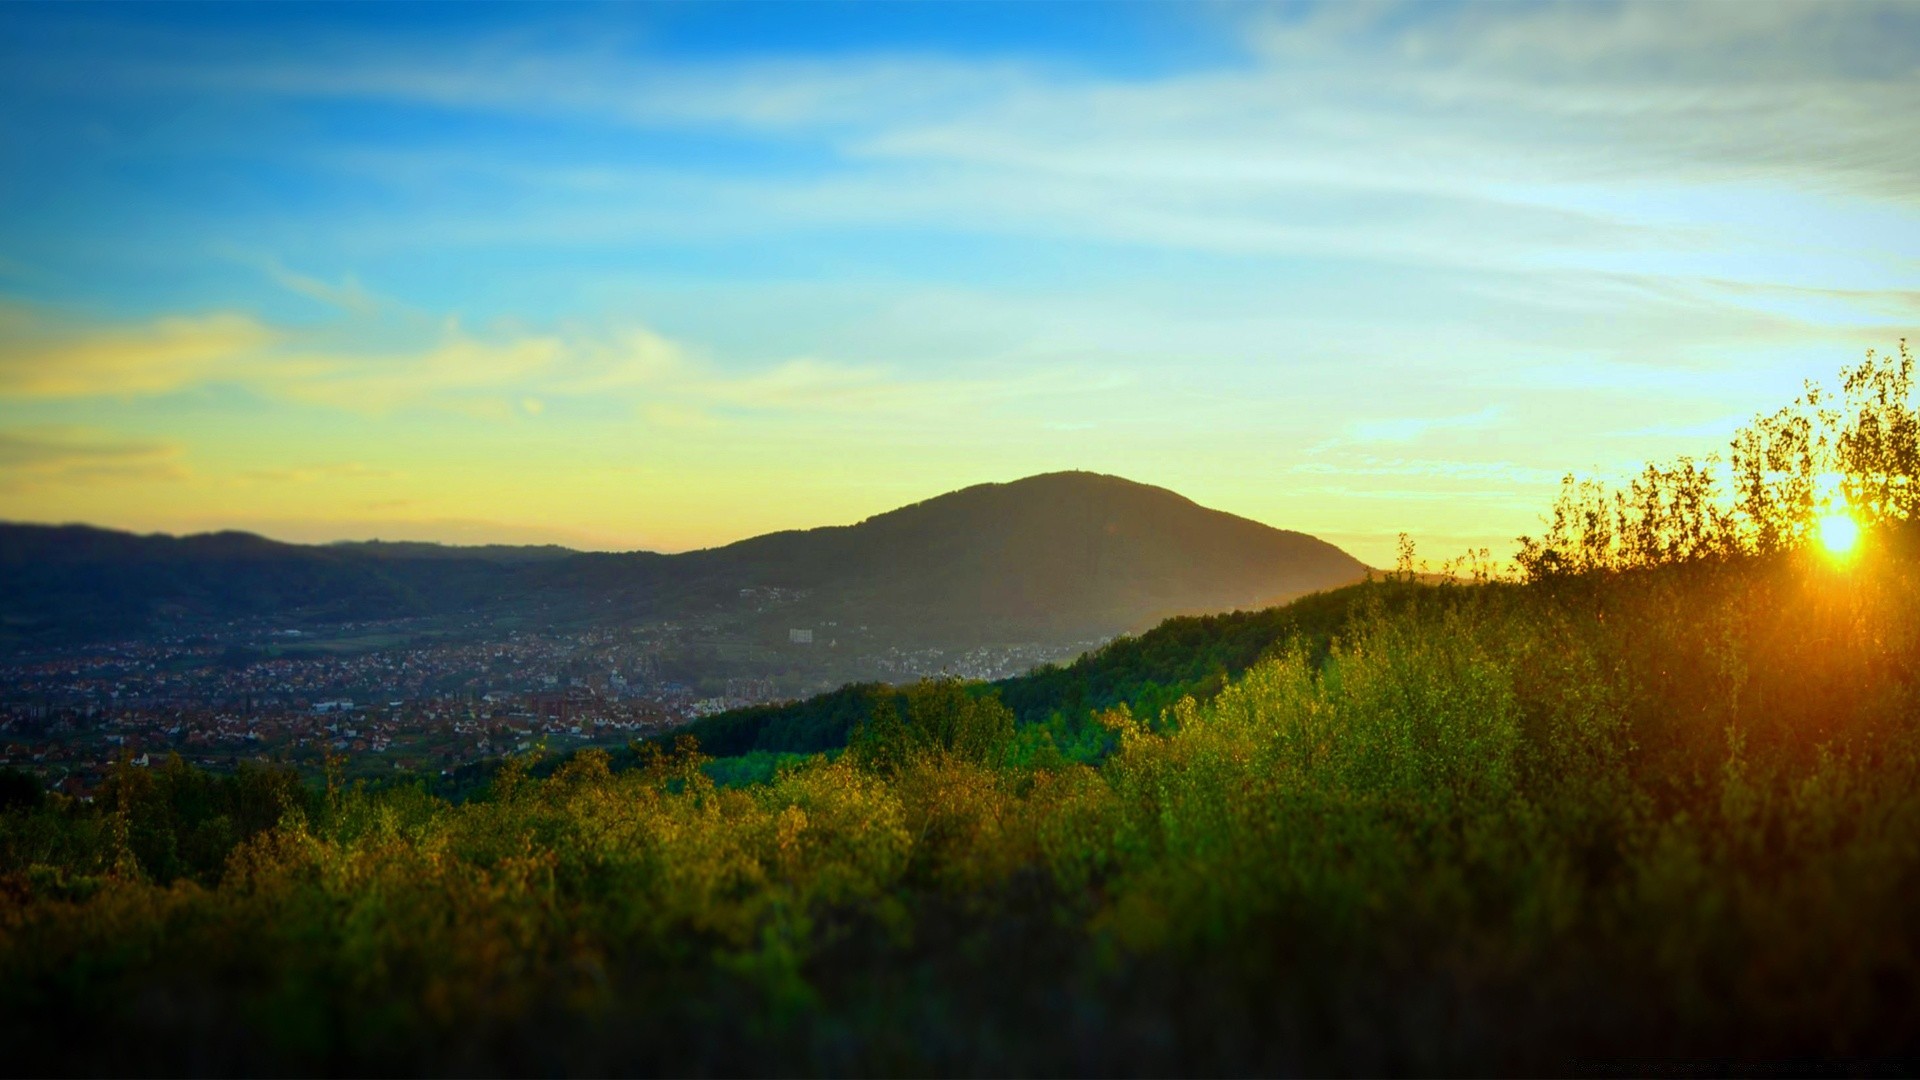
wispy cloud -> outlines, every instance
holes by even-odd
[[[237,59],[217,64],[137,66],[133,74],[144,83],[272,96],[406,101],[459,110],[592,118],[640,127],[725,125],[750,130],[775,131],[864,128],[903,116],[943,114],[1003,95],[1041,77],[1032,64],[948,57],[930,53],[817,58],[771,56],[691,62],[668,57],[622,55],[591,44],[557,50],[504,41],[455,44],[423,53],[417,48],[384,48],[356,40],[331,51],[336,55]]]
[[[345,274],[337,284],[290,270],[275,260],[264,261],[263,268],[273,281],[290,291],[325,305],[360,315],[373,314],[380,305],[380,300],[368,291],[353,274]]]
[[[904,227],[1163,247],[1222,255],[1364,260],[1460,271],[1546,273],[1568,295],[1594,286],[1593,270],[1761,287],[1831,284],[1835,266],[1857,279],[1825,305],[1776,306],[1830,322],[1889,318],[1880,297],[1919,287],[1909,254],[1920,241],[1920,39],[1920,12],[1909,5],[1771,3],[1745,6],[1629,3],[1577,5],[1329,5],[1245,13],[1241,62],[1126,76],[1001,55],[867,50],[832,56],[665,57],[565,35],[320,40],[296,49],[197,46],[191,64],[125,63],[119,76],[167,92],[414,106],[574,125],[596,133],[535,158],[471,140],[335,140],[300,152],[372,179],[403,182],[419,205],[335,222],[360,245],[589,246],[776,236],[823,229]],[[740,140],[721,155],[640,152],[657,132],[726,133]],[[365,303],[360,285],[280,272],[281,284],[331,304]],[[1783,229],[1793,234],[1794,258],[1777,257]]]
[[[46,488],[143,481],[149,482],[183,479],[187,474],[181,446],[167,442],[130,440],[80,428],[46,426],[0,431],[0,490],[15,494]]]
[[[937,462],[959,483],[980,471],[1173,463],[1204,482],[1229,455],[1308,485],[1274,513],[1348,505],[1330,531],[1388,518],[1398,491],[1443,517],[1455,493],[1505,491],[1529,503],[1562,470],[1719,442],[1703,421],[1746,412],[1900,332],[1920,305],[1920,9],[1909,4],[1338,4],[1207,9],[1220,35],[1196,53],[1148,48],[1109,65],[1022,32],[897,44],[869,32],[787,46],[602,33],[602,13],[527,16],[523,27],[451,17],[427,34],[330,8],[299,41],[273,40],[250,20],[87,17],[113,30],[0,71],[47,139],[67,140],[9,201],[5,257],[35,268],[10,291],[49,306],[0,308],[0,409],[9,421],[111,423],[235,451],[271,417],[308,424],[312,461],[385,460],[360,446],[441,442],[417,460],[488,478],[525,464],[520,493],[550,497],[583,459],[647,467],[654,487],[703,471],[685,507],[738,502],[771,459],[817,476],[855,445],[879,449],[867,481]],[[1521,532],[1532,520],[1477,502],[1459,531]],[[355,488],[356,479],[275,460],[316,487]],[[469,505],[405,510],[487,517]]]
[[[1362,457],[1339,463],[1320,461],[1304,462],[1290,467],[1288,471],[1295,474],[1341,477],[1390,477],[1472,481],[1492,481],[1515,484],[1556,484],[1563,473],[1509,461],[1480,462],[1425,458],[1413,459],[1385,459],[1369,456]]]
[[[305,484],[330,481],[387,480],[401,476],[394,470],[351,461],[345,462],[326,462],[288,467],[247,469],[238,473],[238,478],[246,482],[280,484]]]
[[[1487,429],[1500,421],[1503,411],[1495,405],[1469,414],[1437,417],[1409,417],[1361,421],[1351,426],[1349,436],[1352,441],[1363,443],[1391,442],[1398,443],[1409,443],[1435,432]]]
[[[377,415],[403,408],[426,406],[493,415],[506,408],[561,367],[568,354],[565,341],[550,335],[503,335],[489,339],[471,335],[450,322],[437,341],[423,349],[369,354],[318,352],[297,354],[288,370],[299,372],[299,377],[277,382],[271,387],[283,395],[306,402]]]
[[[409,409],[439,409],[485,418],[540,417],[553,400],[630,401],[641,416],[672,426],[716,423],[716,410],[799,415],[925,415],[1039,396],[1065,396],[1125,384],[1123,373],[1096,375],[1063,366],[999,376],[925,377],[883,367],[803,357],[752,367],[721,364],[642,325],[600,331],[536,332],[508,327],[475,332],[450,319],[418,347],[368,352],[315,348],[314,335],[276,329],[239,315],[178,316],[127,326],[79,326],[38,318],[22,309],[8,309],[15,333],[0,350],[0,399],[119,397],[166,394],[211,384],[236,384],[270,397],[378,417]]]
[[[275,332],[247,315],[231,313],[167,317],[136,325],[99,328],[42,318],[19,308],[0,309],[0,396],[35,398],[144,395],[169,392],[198,383],[248,372],[247,362],[277,340]]]

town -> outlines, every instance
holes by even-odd
[[[244,762],[287,764],[311,774],[333,765],[350,777],[449,776],[461,767],[511,754],[627,744],[727,710],[794,699],[854,681],[901,683],[937,675],[989,681],[1065,660],[1102,642],[997,645],[960,649],[890,645],[845,649],[842,638],[859,639],[865,628],[792,629],[777,649],[729,639],[718,627],[660,623],[642,627],[554,632],[500,631],[491,625],[432,626],[396,621],[300,628],[236,624],[219,632],[71,648],[0,661],[0,766],[30,771],[51,789],[86,799],[115,766],[150,767],[173,755],[200,767],[229,771]]]

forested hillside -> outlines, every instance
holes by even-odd
[[[1357,612],[1404,604],[1420,591],[1412,582],[1384,580],[1315,594],[1275,608],[1170,619],[1138,637],[1125,636],[1064,666],[1045,666],[1025,675],[973,687],[973,693],[997,695],[1022,725],[1050,724],[1068,739],[1094,726],[1097,713],[1123,703],[1147,716],[1156,716],[1183,697],[1210,698],[1259,660],[1283,646],[1296,644],[1320,659]],[[903,698],[903,692],[885,685],[852,685],[805,701],[737,710],[696,721],[679,732],[694,737],[707,754],[722,757],[751,754],[810,754],[842,747],[879,698]]]
[[[1177,624],[1061,670],[997,688],[938,682],[815,703],[849,732],[844,752],[805,755],[758,783],[716,785],[693,738],[623,769],[583,752],[543,779],[514,759],[474,798],[451,803],[418,786],[309,788],[273,769],[214,779],[182,765],[122,770],[92,806],[0,784],[0,1027],[18,1071],[1250,1074],[1637,1071],[1634,1062],[1710,1062],[1715,1070],[1901,1071],[1920,1056],[1920,626],[1920,429],[1905,352],[1848,370],[1838,402],[1807,399],[1742,431],[1723,470],[1688,461],[1651,467],[1621,491],[1571,482],[1544,535],[1523,541],[1514,580],[1419,583],[1411,572],[1269,615]],[[1096,708],[1097,746],[1071,726],[1077,708]]]

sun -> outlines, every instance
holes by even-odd
[[[1851,554],[1857,546],[1860,536],[1859,526],[1852,517],[1844,513],[1832,513],[1820,518],[1818,522],[1819,541],[1829,554],[1837,558],[1843,558]]]

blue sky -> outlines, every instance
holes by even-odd
[[[1909,331],[1920,301],[1920,7],[1855,4],[1277,6],[1124,4],[218,5],[0,7],[0,266],[0,516],[176,531],[238,526],[298,540],[372,536],[684,549],[778,528],[844,522],[965,484],[1069,467],[1125,474],[1273,524],[1315,532],[1381,563],[1403,529],[1438,557],[1531,530],[1563,472],[1622,472],[1651,457],[1712,451],[1741,420]]]

